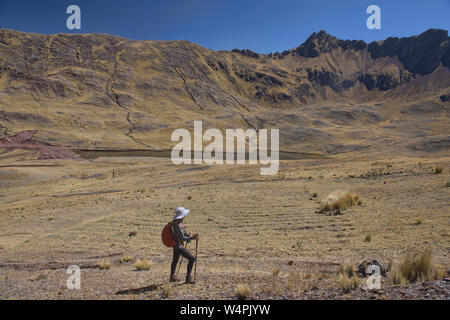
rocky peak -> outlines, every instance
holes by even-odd
[[[448,31],[436,29],[430,29],[416,36],[402,38],[390,37],[383,41],[369,43],[368,49],[373,59],[389,56],[390,57],[397,56],[407,70],[413,73],[422,74],[428,74],[434,71],[441,62],[445,67],[450,67],[450,53]]]
[[[338,46],[339,39],[335,37],[330,35],[323,30],[317,33],[315,32],[300,46],[294,51],[301,56],[312,58],[317,57],[321,53],[329,52],[334,49]]]

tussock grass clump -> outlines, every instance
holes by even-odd
[[[173,292],[172,287],[166,285],[161,288],[161,292],[160,294],[161,298],[166,299],[167,299],[171,296]]]
[[[359,287],[361,283],[357,275],[353,264],[347,262],[343,264],[341,264],[338,268],[337,273],[337,277],[338,287],[343,291],[346,293]]]
[[[144,260],[137,260],[135,264],[136,269],[139,271],[146,271],[150,270],[150,269],[152,265],[150,261]]]
[[[237,299],[242,300],[246,300],[244,299],[248,298],[251,293],[251,291],[250,287],[246,284],[238,284],[236,287],[235,291],[235,295]]]
[[[398,265],[393,265],[390,270],[389,273],[388,277],[389,281],[392,285],[403,285],[407,284],[407,282],[403,276]]]
[[[329,194],[321,204],[319,212],[321,213],[325,213],[329,215],[334,215],[341,214],[341,211],[349,207],[356,205],[362,205],[362,200],[359,194],[347,191],[338,190],[333,192]]]
[[[111,269],[112,265],[111,262],[104,260],[103,260],[98,263],[98,265],[99,269],[103,270],[107,270]]]
[[[30,281],[39,281],[47,279],[47,276],[43,274],[40,274],[30,279]]]
[[[345,275],[350,278],[351,277],[352,277],[357,274],[356,273],[354,266],[354,265],[348,262],[346,262],[338,266],[337,275]]]
[[[443,275],[439,272],[438,268],[432,261],[432,252],[429,248],[421,253],[408,253],[402,260],[399,264],[398,267],[402,277],[410,283],[421,282],[438,279]]]
[[[370,232],[368,233],[364,236],[364,242],[371,242],[371,233]]]
[[[129,256],[125,256],[127,257],[123,257],[120,259],[120,263],[125,263],[129,262],[133,260],[133,257]]]
[[[439,166],[437,167],[435,167],[434,172],[436,174],[441,174],[443,172],[443,168]]]
[[[404,285],[411,283],[423,282],[443,278],[445,274],[438,265],[434,264],[432,260],[432,252],[430,248],[420,253],[407,253],[400,262],[393,265],[389,273],[389,280],[392,285]]]
[[[271,272],[273,276],[278,276],[280,273],[280,269],[278,268],[276,268],[271,271]]]
[[[346,293],[359,287],[361,283],[360,280],[356,274],[351,277],[349,277],[345,274],[340,274],[338,277],[338,285],[341,290]]]

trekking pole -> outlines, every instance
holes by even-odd
[[[196,240],[195,258],[194,263],[195,261],[194,270],[194,284],[196,280],[196,273],[197,259],[198,243],[198,237]]]

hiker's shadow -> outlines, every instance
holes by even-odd
[[[155,291],[159,287],[163,285],[164,284],[154,284],[149,286],[138,288],[121,290],[116,292],[115,294],[117,295],[136,294],[143,294],[143,293]]]

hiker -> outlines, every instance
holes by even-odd
[[[178,281],[175,276],[176,268],[180,255],[181,255],[188,260],[186,280],[186,283],[192,283],[191,278],[191,272],[194,264],[195,258],[189,250],[188,251],[184,245],[185,240],[187,243],[195,239],[199,239],[199,235],[197,234],[190,236],[185,233],[183,220],[186,215],[191,211],[182,207],[178,207],[173,218],[172,229],[173,236],[175,240],[175,246],[173,246],[173,258],[171,268],[170,282]]]

